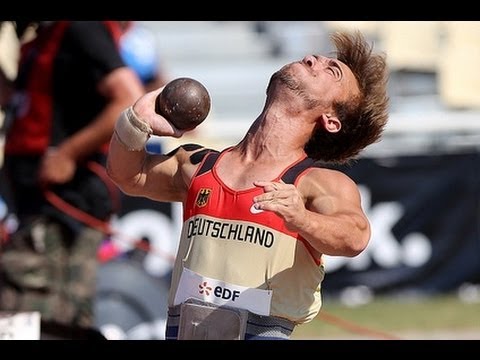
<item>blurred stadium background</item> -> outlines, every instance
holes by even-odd
[[[142,25],[151,30],[158,48],[158,65],[169,78],[192,77],[205,84],[212,97],[212,111],[202,126],[187,135],[180,142],[193,141],[217,148],[238,142],[263,107],[266,86],[272,73],[288,62],[300,59],[311,53],[327,53],[332,50],[328,35],[331,31],[360,29],[375,45],[375,50],[386,51],[390,74],[391,117],[382,141],[369,147],[354,166],[344,169],[360,186],[365,209],[372,223],[373,237],[367,250],[355,259],[326,258],[327,274],[323,287],[324,309],[317,320],[295,332],[295,338],[395,338],[394,333],[402,333],[404,338],[457,338],[480,339],[480,94],[480,22],[440,21],[140,21]],[[181,224],[179,204],[166,204],[124,197],[122,213],[113,222],[120,235],[106,241],[100,252],[101,265],[98,282],[97,325],[110,339],[163,339],[166,299],[171,268]],[[168,150],[178,145],[179,140],[151,139],[151,148]],[[2,63],[15,56],[6,44],[0,55]],[[0,218],[10,222],[8,210],[0,200]]]

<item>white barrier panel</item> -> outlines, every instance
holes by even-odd
[[[40,321],[41,316],[39,312],[26,312],[16,313],[0,312],[0,340],[40,340]]]

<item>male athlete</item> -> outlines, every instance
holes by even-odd
[[[343,173],[330,168],[330,164],[346,163],[353,159],[368,145],[379,140],[388,118],[387,73],[384,54],[375,54],[360,33],[337,33],[331,36],[338,53],[335,57],[312,55],[286,65],[273,74],[267,88],[265,106],[244,137],[238,144],[219,151],[208,149],[196,144],[186,144],[167,154],[150,154],[144,150],[146,142],[151,135],[179,137],[184,133],[154,111],[154,103],[161,89],[145,94],[118,119],[110,145],[107,168],[109,174],[125,193],[157,200],[183,203],[183,228],[171,284],[166,339],[288,339],[296,325],[311,321],[321,309],[321,284],[324,277],[323,255],[354,257],[366,248],[371,234],[369,222],[362,210],[359,191],[355,183]]]

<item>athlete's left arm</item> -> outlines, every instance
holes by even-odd
[[[321,253],[334,256],[345,256],[352,257],[361,253],[366,247],[371,235],[370,224],[361,206],[361,197],[357,186],[353,180],[341,172],[335,170],[314,168],[300,179],[297,186],[289,184],[259,181],[255,185],[264,187],[265,193],[255,198],[256,206],[260,209],[273,211],[283,218],[288,228],[292,231],[296,231],[311,244],[314,249]]]

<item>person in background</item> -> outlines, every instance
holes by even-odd
[[[169,294],[166,339],[289,339],[295,326],[312,321],[321,309],[321,286],[325,273],[322,255],[354,257],[366,249],[371,235],[370,224],[362,208],[359,190],[353,180],[334,166],[352,162],[364,148],[380,139],[388,119],[387,72],[385,55],[374,52],[361,33],[339,33],[331,36],[336,49],[336,57],[309,55],[298,61],[287,64],[273,74],[267,87],[264,108],[239,143],[221,150],[206,148],[199,144],[185,144],[166,154],[150,154],[144,148],[150,136],[181,137],[185,132],[174,127],[168,120],[155,112],[155,101],[162,89],[145,94],[123,112],[116,123],[107,160],[107,172],[124,193],[158,201],[181,202],[183,206],[183,226]]]
[[[105,161],[108,142],[119,114],[145,92],[137,74],[125,64],[120,53],[119,46],[122,30],[117,21],[41,21],[31,23],[17,22],[17,33],[20,38],[26,28],[33,25],[36,29],[35,37],[22,43],[17,77],[13,84],[12,95],[8,101],[8,115],[10,122],[6,131],[5,154],[5,169],[13,199],[12,210],[19,219],[18,229],[13,233],[1,252],[0,285],[0,310],[13,312],[39,311],[46,329],[61,329],[65,336],[72,333],[64,329],[91,329],[94,323],[93,302],[95,291],[98,247],[105,235],[106,224],[115,210],[115,188],[105,174]]]

